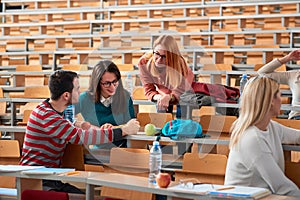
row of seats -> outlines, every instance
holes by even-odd
[[[258,44],[268,44],[277,49],[283,44],[287,47],[292,47],[297,39],[298,35],[292,31],[283,32],[272,34],[265,32],[261,34],[248,33],[242,34],[243,30],[249,25],[252,28],[262,28],[275,27],[278,31],[281,26],[288,27],[297,27],[298,13],[296,8],[295,13],[283,14],[266,14],[258,12],[250,17],[244,13],[240,13],[236,16],[216,16],[199,18],[192,16],[181,18],[172,16],[158,20],[149,19],[127,20],[94,21],[78,19],[74,17],[75,23],[67,21],[63,23],[37,23],[33,22],[27,25],[19,21],[18,27],[7,23],[2,25],[2,33],[7,36],[1,46],[2,51],[1,56],[1,66],[13,66],[23,64],[40,64],[50,66],[54,69],[59,65],[75,63],[84,63],[92,65],[99,59],[110,59],[122,63],[136,63],[140,56],[145,52],[143,48],[151,48],[153,40],[158,36],[152,37],[149,36],[156,30],[162,28],[170,30],[184,31],[185,35],[181,35],[181,32],[169,33],[177,36],[184,48],[182,51],[191,66],[197,68],[198,64],[203,65],[210,56],[214,58],[208,62],[212,63],[257,64],[268,62],[271,57],[280,57],[291,50],[286,50],[270,55],[261,54],[261,50],[258,52],[251,53],[245,48],[244,52],[239,51],[233,52],[230,50],[226,51],[235,45],[241,45],[241,47],[251,48]],[[213,52],[208,54],[202,60],[194,57],[195,52],[188,49],[189,46],[203,48],[225,49],[223,56],[215,56]],[[229,33],[225,35],[219,34],[203,35],[203,33],[188,34],[192,31],[199,31],[204,23],[206,27],[203,30],[231,30],[232,34]],[[54,33],[55,35],[73,33],[74,37],[63,38],[55,39],[46,37]],[[93,33],[92,29],[103,29],[108,28],[105,36],[100,35],[100,39]],[[111,33],[115,33],[119,28],[123,30],[117,32],[131,31],[131,29],[136,29],[137,33],[129,33],[125,36],[115,34],[108,36]],[[261,11],[266,10],[265,7],[270,7],[278,5],[278,2],[267,2],[269,3],[258,5]],[[36,34],[47,34],[37,38],[23,38],[24,33],[29,35]],[[80,32],[92,33],[93,35],[83,38],[77,37]],[[108,5],[108,12],[124,8],[115,8],[111,5]],[[290,1],[285,4],[297,7],[297,2]],[[178,5],[178,9],[185,9],[185,3]],[[138,36],[141,30],[146,31],[142,38]],[[102,51],[97,52],[97,56],[93,53],[95,49],[100,48]],[[224,11],[231,6],[224,4],[222,8]],[[141,6],[135,9],[141,11],[145,10],[145,7]],[[126,53],[122,53],[123,49],[132,50],[132,52]],[[279,11],[284,10],[287,6],[277,8]],[[169,6],[175,6],[170,2],[164,2]],[[25,14],[26,10],[21,10],[20,13]],[[234,34],[236,30],[240,30],[239,34]],[[72,1],[67,4],[76,4]],[[150,4],[155,6],[155,1]],[[22,35],[21,39],[16,35]],[[220,2],[215,4],[221,6]],[[190,8],[188,12],[193,12]],[[233,26],[242,26],[238,28]],[[113,49],[108,49],[113,46]],[[263,60],[264,57],[268,58]]]
[[[72,21],[50,22],[12,23],[14,24],[0,24],[2,37],[11,35],[20,36],[24,35],[45,34],[52,34],[56,32],[58,36],[62,32],[65,34],[72,34],[81,32],[88,33],[94,33],[106,31],[115,33],[125,31],[138,31],[163,30],[176,30],[180,32],[185,29],[192,31],[208,31],[238,28],[271,28],[275,26],[280,28],[287,27],[298,27],[299,25],[298,21],[299,13],[294,13],[290,14],[276,14],[254,15],[250,17],[246,15],[227,16],[199,17],[187,17],[149,18],[132,19],[112,20],[111,19],[105,20],[78,20]],[[81,31],[77,30],[80,26]]]
[[[222,1],[214,1],[214,3],[204,2],[200,3],[191,1],[179,2],[172,1],[168,2],[164,1],[151,1],[147,2],[125,1],[106,2],[101,4],[101,1],[65,1],[59,2],[60,7],[57,7],[57,1],[50,2],[40,1],[28,1],[22,3],[26,3],[26,9],[19,10],[22,15],[28,15],[28,21],[33,17],[26,13],[30,12],[31,15],[37,15],[37,10],[42,10],[44,15],[56,16],[57,20],[59,20],[60,15],[69,14],[65,10],[65,8],[75,11],[74,13],[79,13],[82,15],[89,13],[89,10],[93,10],[93,8],[97,8],[104,15],[110,19],[129,17],[133,18],[138,17],[156,17],[156,15],[160,17],[175,16],[213,16],[217,15],[222,16],[244,14],[252,15],[257,14],[288,13],[297,12],[298,2],[296,1],[288,1],[282,2],[274,1],[266,2],[251,2],[231,1],[230,3]],[[137,9],[141,8],[141,4],[145,4],[148,3],[147,9]],[[10,12],[13,17],[16,12]],[[82,7],[86,8],[80,11],[78,10]],[[50,13],[51,10],[55,10],[57,12]],[[15,16],[12,20],[16,20],[18,16]],[[11,18],[6,17],[8,23]],[[50,16],[47,20],[53,20]],[[74,20],[74,17],[68,20]],[[40,18],[44,17],[40,14]]]

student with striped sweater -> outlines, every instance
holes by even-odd
[[[63,112],[67,106],[78,102],[80,91],[79,81],[77,73],[69,71],[58,70],[51,75],[49,81],[49,87],[51,95],[51,98],[44,101],[33,110],[28,121],[24,141],[22,152],[21,165],[27,165],[51,167],[60,167],[61,162],[67,143],[88,145],[93,144],[98,144],[109,143],[115,141],[122,140],[123,136],[137,133],[139,126],[138,122],[134,121],[125,125],[121,128],[111,129],[113,128],[105,129],[91,125],[85,130],[78,128],[66,119],[64,119]],[[43,186],[45,190],[51,190],[76,193],[83,193],[78,189],[71,185],[63,183],[59,181],[43,180]]]

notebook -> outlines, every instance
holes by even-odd
[[[209,195],[218,196],[218,197],[222,196],[227,197],[249,198],[255,199],[259,199],[266,196],[271,194],[271,193],[268,189],[264,188],[254,187],[236,186],[229,187],[225,186],[224,185],[222,189],[213,190],[208,192]],[[227,187],[228,189],[225,188]]]
[[[196,184],[189,188],[179,184],[171,187],[168,187],[168,190],[172,190],[175,192],[181,192],[197,194],[204,195],[208,195],[212,196],[228,198],[237,199],[247,198],[258,199],[266,196],[272,193],[268,190],[268,189],[255,187],[235,186],[228,186],[212,184]]]
[[[25,174],[31,175],[30,174],[46,175],[57,174],[61,174],[63,173],[75,171],[75,169],[73,168],[37,168],[39,169],[35,169],[23,171],[20,173]]]

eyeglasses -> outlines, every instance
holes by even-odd
[[[188,178],[184,179],[181,179],[180,178],[179,183],[182,188],[190,189],[194,189],[194,186],[197,185],[206,184],[204,183],[199,181],[198,179],[194,178]],[[214,189],[214,185],[212,184],[207,184],[212,188],[210,189]]]
[[[111,86],[112,85],[117,86],[119,84],[119,80],[115,80],[111,82],[108,81],[104,82],[99,82],[106,88],[107,88]]]
[[[162,55],[158,52],[157,51],[153,51],[153,55],[157,58],[159,58],[163,60],[166,59],[166,55]]]

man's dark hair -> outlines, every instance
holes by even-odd
[[[65,92],[70,92],[71,94],[74,87],[73,82],[74,78],[78,78],[78,74],[75,72],[62,70],[58,70],[51,74],[48,85],[50,90],[52,100],[58,100],[61,95]]]

